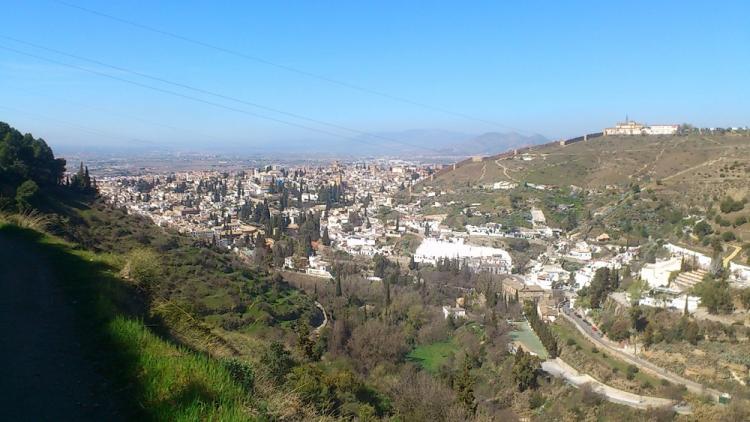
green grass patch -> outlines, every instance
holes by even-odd
[[[441,365],[448,359],[458,350],[458,346],[451,340],[446,340],[448,341],[437,342],[425,345],[418,346],[407,355],[407,359],[417,363],[426,370],[432,373],[437,373]]]
[[[522,322],[514,323],[515,329],[509,333],[512,341],[519,342],[526,351],[532,352],[539,356],[541,359],[546,360],[548,356],[547,352],[540,340],[530,327],[528,322]]]

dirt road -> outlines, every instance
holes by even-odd
[[[587,384],[591,387],[593,391],[605,397],[611,402],[629,406],[634,408],[643,409],[663,407],[669,406],[674,408],[677,412],[685,414],[690,413],[689,409],[677,406],[673,400],[656,397],[639,395],[618,389],[602,383],[587,374],[581,374],[559,358],[553,360],[549,360],[542,362],[542,369],[546,372],[554,376],[559,377],[564,379],[577,388]]]
[[[26,242],[0,232],[0,323],[0,332],[3,337],[0,350],[0,401],[4,420],[64,421],[71,420],[123,420],[122,416],[107,391],[108,381],[96,372],[80,341],[80,333],[76,327],[73,307],[77,305],[63,292],[47,262]]]
[[[675,384],[684,385],[687,389],[696,394],[703,395],[707,395],[718,401],[723,392],[705,386],[699,383],[692,381],[673,373],[650,362],[632,354],[618,347],[610,341],[604,338],[597,332],[593,332],[590,326],[589,326],[569,310],[564,308],[560,315],[569,321],[591,342],[615,356],[653,375]]]

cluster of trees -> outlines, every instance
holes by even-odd
[[[96,182],[89,174],[88,168],[81,163],[79,171],[68,178],[64,178],[66,161],[61,158],[55,158],[54,153],[42,138],[35,138],[30,134],[22,134],[5,123],[0,122],[0,209],[5,209],[22,211],[42,207],[57,187],[66,187],[68,192],[79,194],[93,194],[97,192]]]
[[[318,192],[318,202],[324,203],[329,207],[335,204],[344,203],[346,202],[346,198],[344,186],[337,184],[331,185],[325,185],[320,188]]]
[[[558,340],[547,324],[542,321],[537,311],[536,304],[532,301],[526,301],[524,304],[524,313],[534,331],[537,335],[547,351],[551,359],[555,359],[559,354]]]
[[[608,295],[619,287],[620,281],[619,271],[615,269],[611,269],[607,267],[603,267],[596,270],[594,277],[586,290],[579,295],[588,296],[592,308],[599,308]]]
[[[694,293],[700,297],[701,304],[706,307],[709,312],[713,314],[724,313],[724,314],[732,312],[734,308],[732,296],[729,284],[725,279],[721,278],[715,279],[708,275],[705,279],[693,287]]]
[[[540,370],[540,363],[537,357],[525,352],[522,348],[518,348],[515,355],[512,370],[512,376],[516,386],[519,391],[524,391],[528,389],[533,389],[537,387],[537,377]]]
[[[70,178],[66,180],[66,186],[67,186],[75,191],[85,194],[94,194],[98,192],[95,179],[91,178],[89,172],[88,167],[81,163],[78,172]]]
[[[719,203],[719,207],[722,213],[728,214],[729,213],[741,211],[744,207],[747,202],[747,198],[740,200],[735,200],[731,197],[727,197]]]
[[[65,159],[55,158],[51,149],[42,138],[35,138],[30,134],[22,134],[5,123],[0,122],[0,208],[25,209],[38,206],[44,192],[62,183],[65,170]]]
[[[461,259],[457,258],[452,258],[445,257],[437,259],[436,264],[436,270],[443,272],[449,272],[453,274],[457,274],[464,268],[468,269],[468,266],[464,265]]]

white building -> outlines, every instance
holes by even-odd
[[[567,254],[568,257],[579,260],[584,261],[590,261],[593,257],[593,251],[591,247],[585,242],[578,242]]]
[[[603,132],[605,136],[610,135],[624,135],[628,136],[639,135],[672,135],[677,133],[678,129],[678,125],[645,125],[627,119],[624,123],[617,123],[613,128],[605,128]]]
[[[651,264],[651,263],[644,265],[640,272],[641,279],[647,282],[652,287],[666,287],[669,282],[669,278],[672,272],[680,271],[682,262],[681,258],[677,257],[662,261]]]
[[[694,261],[698,268],[706,270],[709,268],[712,261],[711,257],[707,255],[682,247],[675,245],[671,243],[668,243],[663,246],[673,255],[676,256],[684,257],[687,259],[695,260]]]
[[[534,207],[531,209],[531,213],[532,223],[536,225],[539,224],[543,225],[546,224],[546,219],[542,210],[538,208]]]
[[[442,309],[444,314],[444,318],[447,319],[450,317],[459,318],[466,318],[466,312],[464,308],[459,307],[443,306]]]
[[[512,268],[512,260],[510,254],[506,251],[502,249],[482,246],[477,246],[465,244],[463,239],[457,239],[453,241],[440,240],[431,238],[425,238],[415,252],[414,258],[416,262],[423,263],[436,264],[438,260],[443,258],[465,260],[471,267],[473,264],[496,265],[503,268],[508,271]]]

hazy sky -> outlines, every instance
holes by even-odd
[[[70,0],[66,2],[120,19],[189,38],[188,42],[50,0],[5,0],[0,3],[3,16],[0,35],[0,120],[47,139],[53,147],[75,145],[120,146],[128,144],[206,149],[215,146],[252,147],[289,141],[338,140],[356,145],[357,132],[393,132],[410,129],[436,129],[474,133],[506,131],[511,127],[553,138],[590,133],[625,117],[649,123],[692,123],[703,126],[750,125],[750,1],[507,2],[482,2],[238,1],[103,1]],[[131,71],[238,99],[241,103],[134,75]],[[252,106],[248,102],[337,126],[333,127]],[[259,59],[251,59],[201,46],[201,42]],[[31,46],[27,43],[98,61],[94,63]],[[255,114],[327,132],[323,133],[249,115]],[[425,105],[421,106],[363,91],[374,91]]]

